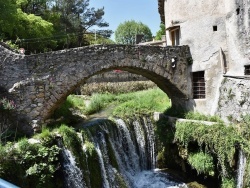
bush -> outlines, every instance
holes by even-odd
[[[55,145],[44,146],[43,143],[36,143],[30,144],[27,138],[21,139],[14,147],[13,143],[9,143],[6,145],[0,147],[0,176],[5,179],[21,187],[55,187],[52,180],[55,173],[59,165],[58,155],[59,153],[59,148]]]
[[[189,164],[195,169],[196,169],[197,173],[199,174],[203,173],[207,175],[214,176],[214,170],[213,157],[207,153],[201,152],[197,152],[199,153],[195,153],[189,154],[188,159]]]

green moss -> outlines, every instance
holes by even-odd
[[[83,174],[84,174],[85,165],[86,165],[85,161],[84,159],[85,155],[83,152],[82,146],[82,142],[79,137],[77,133],[72,127],[68,127],[68,126],[63,124],[58,130],[60,135],[62,135],[63,139],[63,142],[66,148],[70,150],[73,154],[78,167],[81,169]]]
[[[107,149],[109,158],[110,160],[110,164],[115,168],[118,170],[119,170],[119,167],[116,159],[115,154],[112,147],[110,140],[109,141],[108,136],[106,136]]]
[[[118,182],[118,187],[121,188],[127,188],[128,186],[127,187],[126,183],[123,178],[120,174],[116,173],[115,176],[115,182]]]
[[[99,161],[99,158],[96,150],[95,149],[94,144],[90,142],[86,142],[84,148],[85,146],[85,152],[87,156],[87,161],[88,165],[89,175],[90,186],[93,187],[102,187],[102,180],[101,169]]]

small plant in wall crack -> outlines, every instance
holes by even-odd
[[[47,79],[49,79],[49,89],[53,89],[54,87],[55,80],[54,80],[53,76],[51,76]]]
[[[228,97],[231,101],[235,96],[236,95],[232,92],[232,88],[231,87],[228,91]]]
[[[5,98],[0,99],[0,108],[4,110],[13,110],[17,107],[16,106],[13,100],[8,100],[8,99],[4,97]]]

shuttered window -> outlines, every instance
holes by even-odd
[[[250,65],[246,65],[245,68],[245,75],[250,75]]]
[[[169,31],[172,44],[172,46],[176,46],[180,45],[180,28],[179,26],[176,26],[172,27],[168,29]]]
[[[196,99],[204,99],[206,97],[205,84],[204,71],[201,71],[197,72],[193,72],[193,98]]]

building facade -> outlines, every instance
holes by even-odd
[[[166,28],[166,35],[167,45],[189,45],[193,61],[190,71],[192,80],[190,86],[193,92],[193,99],[190,100],[190,105],[193,106],[194,110],[198,110],[203,113],[213,115],[219,111],[219,103],[221,92],[221,87],[225,78],[234,79],[247,79],[250,72],[250,0],[205,0],[158,0],[160,17]]]

